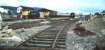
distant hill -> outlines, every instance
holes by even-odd
[[[105,10],[104,10],[100,13],[105,13]]]
[[[17,8],[21,7],[24,8],[29,9],[30,10],[30,14],[37,14],[41,11],[46,11],[46,10],[50,11],[51,14],[49,15],[56,15],[57,13],[57,11],[50,10],[46,8],[33,7],[21,6],[17,7],[9,6],[0,6],[1,7],[5,9],[7,9],[11,11],[10,14],[15,15],[19,14],[17,12]]]
[[[31,10],[31,12],[36,13],[43,9],[47,9],[45,8],[32,7],[20,6],[23,7],[27,8]],[[17,13],[17,8],[19,7],[7,6],[0,6],[1,7],[5,9],[12,10],[16,15]],[[50,10],[48,9],[46,10],[52,11],[54,10]]]
[[[5,9],[7,9],[11,11],[13,11],[14,14],[17,14],[17,7],[7,6],[0,6],[1,7]]]
[[[13,10],[17,10],[17,7],[7,6],[0,6],[1,7],[5,9]]]

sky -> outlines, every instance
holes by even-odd
[[[4,5],[9,6],[20,6],[20,5],[32,7],[36,7],[47,8],[53,10],[57,10],[55,11],[70,13],[70,12],[83,13],[90,13],[99,12],[103,10],[105,10],[105,0],[0,0],[0,5],[6,6]]]

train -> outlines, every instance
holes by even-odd
[[[37,8],[33,7],[35,8],[27,7],[22,6],[17,8],[18,7],[13,8],[15,7],[5,6],[3,8],[8,10],[8,13],[6,13],[2,15],[3,17],[3,18],[12,20],[10,19],[25,19],[23,18],[32,19],[42,18],[51,17],[67,17],[74,18],[75,17],[75,13],[72,12],[70,15],[57,15],[58,12],[53,10],[51,10],[44,8]],[[19,10],[18,12],[16,11]]]

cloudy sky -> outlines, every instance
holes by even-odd
[[[90,13],[97,12],[101,11],[105,9],[105,0],[0,0],[0,5],[4,5],[13,6],[20,6],[21,5],[33,7],[40,7],[47,8],[52,10],[56,10],[62,12],[71,12],[84,13]]]

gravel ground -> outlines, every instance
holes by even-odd
[[[33,35],[35,35],[37,33],[50,27],[50,25],[42,25],[44,26],[34,27],[27,29],[21,29],[13,30],[17,33],[15,35],[6,39],[1,40],[0,42],[0,46],[3,47],[14,47],[18,45],[22,42],[26,40]]]
[[[69,32],[68,30],[66,41],[67,49],[65,50],[92,50],[96,47],[95,43],[96,45],[96,35],[88,36],[80,36],[75,33],[74,33],[73,29],[77,26],[75,24],[71,26]]]
[[[75,33],[74,32],[72,29],[74,28],[70,28],[70,31],[68,31],[67,40],[66,42],[67,46],[67,50],[101,50],[105,50],[105,16],[97,15],[99,16],[95,16],[94,18],[94,15],[92,20],[91,18],[91,20],[87,22],[82,24],[83,27],[86,27],[84,28],[90,31],[95,33],[97,35],[87,36],[79,36]],[[75,27],[75,26],[74,25],[74,27]],[[85,32],[84,31],[84,33],[85,33]],[[95,48],[96,49],[94,49],[94,48]]]
[[[94,18],[89,21],[89,23],[83,25],[86,27],[86,28],[95,32],[97,36],[96,38],[97,40],[96,39],[97,43],[96,44],[98,48],[101,48],[97,50],[104,50],[105,49],[105,16],[99,15],[97,16],[93,16]],[[103,47],[104,49],[102,49]]]

